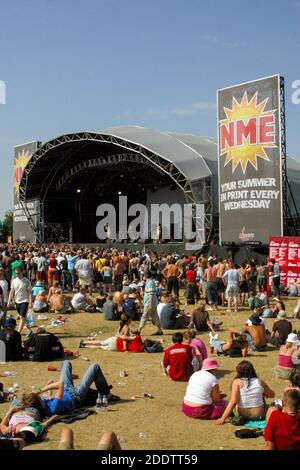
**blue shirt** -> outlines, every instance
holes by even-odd
[[[224,277],[227,277],[228,285],[228,287],[238,287],[239,285],[239,280],[241,279],[241,275],[239,271],[236,269],[231,269],[227,271],[226,271],[224,275]]]
[[[67,392],[65,391],[63,395],[63,399],[54,398],[48,399],[42,398],[43,401],[45,405],[44,409],[44,413],[49,416],[54,415],[62,415],[74,410],[75,408],[75,402],[71,395]]]
[[[40,291],[44,291],[44,290],[43,286],[36,286],[32,288],[32,293],[35,298],[39,293]]]
[[[76,263],[78,259],[78,256],[74,255],[76,256],[67,255],[68,269],[69,270],[74,270],[75,268]]]
[[[156,308],[158,304],[158,299],[156,293],[156,284],[154,279],[148,279],[145,285],[144,304],[144,306],[146,306],[150,305],[150,301],[152,294],[154,297],[153,307]]]

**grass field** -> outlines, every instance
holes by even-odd
[[[81,339],[92,333],[98,332],[98,339],[104,339],[114,334],[118,326],[118,322],[105,322],[100,313],[70,314],[66,332],[61,327],[49,329],[60,337],[64,347],[81,352],[81,357],[72,360],[73,371],[81,377],[89,364],[96,362],[100,364],[109,383],[113,384],[113,393],[121,396],[122,402],[111,404],[106,412],[100,412],[82,421],[75,422],[70,426],[74,430],[76,449],[95,450],[98,441],[103,432],[113,430],[120,437],[122,447],[128,450],[135,449],[157,450],[220,449],[261,449],[264,442],[263,438],[242,440],[235,437],[234,432],[237,428],[229,423],[219,427],[212,421],[199,421],[187,417],[181,413],[181,404],[186,388],[187,383],[175,383],[163,375],[160,365],[163,354],[129,354],[98,350],[78,349],[78,344]],[[58,380],[60,372],[48,372],[48,363],[17,362],[0,365],[0,373],[10,369],[18,374],[14,377],[0,378],[6,388],[17,382],[22,388],[18,395],[34,386],[45,386],[50,379]],[[250,357],[259,375],[275,390],[277,399],[281,397],[287,383],[275,377],[273,369],[277,362],[278,352],[270,347],[267,352],[259,353],[250,352]],[[219,377],[221,390],[229,395],[231,381],[234,376],[234,369],[241,358],[229,358],[222,356],[217,358],[220,365]],[[224,308],[225,315],[217,315],[224,323],[220,338],[227,339],[229,326],[240,328],[249,315],[249,310],[236,313],[227,313]],[[53,450],[57,448],[63,424],[55,424],[50,430],[45,441],[27,448],[31,450]],[[297,299],[286,300],[288,317],[291,317]],[[142,395],[145,391],[152,394],[155,399],[140,399],[132,400],[132,395]],[[143,331],[143,337],[150,336],[156,329],[150,323]],[[171,345],[172,332],[168,330],[164,336],[166,340],[164,347]],[[0,404],[0,416],[3,416],[9,407],[8,403]],[[55,315],[47,314],[48,320],[38,324],[47,326]],[[300,320],[291,320],[295,329],[300,330]],[[208,347],[208,332],[200,335]],[[268,319],[267,323],[270,330],[275,319]],[[119,373],[124,370],[128,373],[127,377],[121,378]],[[90,362],[83,360],[82,356],[88,357]],[[137,328],[137,323],[132,325],[132,329]],[[54,365],[61,366],[58,360]],[[188,307],[189,312],[194,307]]]

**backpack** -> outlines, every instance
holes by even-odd
[[[236,431],[235,432],[235,436],[242,439],[249,438],[255,438],[263,435],[264,431],[263,430],[255,429],[243,428],[245,429],[239,429]]]
[[[144,351],[150,353],[158,353],[163,352],[163,347],[161,343],[147,339],[144,342]]]

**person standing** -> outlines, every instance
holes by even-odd
[[[80,259],[76,262],[75,269],[77,272],[79,280],[79,283],[80,287],[85,287],[89,289],[89,293],[92,294],[92,284],[93,272],[91,266],[90,260],[88,259],[87,258],[87,254],[83,253]]]
[[[272,281],[272,285],[273,293],[275,297],[279,298],[280,294],[280,277],[281,271],[280,273],[280,268],[279,264],[274,260],[276,259],[271,259],[270,262],[270,272]]]
[[[22,270],[24,269],[24,265],[21,259],[21,255],[17,255],[17,257],[13,260],[11,264],[12,274],[12,279],[16,278],[16,268],[21,268]]]
[[[217,310],[217,298],[218,294],[216,291],[216,280],[217,272],[214,261],[211,259],[208,263],[208,267],[209,268],[205,269],[204,276],[204,280],[206,283],[206,291],[208,299],[209,309],[210,310]]]
[[[234,267],[231,263],[230,268],[230,269],[225,272],[222,278],[227,280],[226,296],[228,301],[228,311],[231,312],[232,304],[233,302],[234,309],[236,313],[238,310],[238,298],[240,290],[239,289],[239,285],[241,281],[241,274],[239,270],[239,266],[238,265],[234,265]]]
[[[0,267],[0,295],[1,301],[2,315],[0,320],[0,324],[4,324],[6,318],[8,302],[8,284],[5,278],[4,277],[4,269]]]
[[[193,269],[193,264],[189,265],[188,269],[185,274],[187,282],[186,287],[186,304],[195,304],[195,297],[197,302],[199,300],[199,296],[197,293],[196,277],[197,273],[195,269]]]
[[[156,286],[155,281],[152,277],[151,271],[149,271],[145,274],[144,278],[146,282],[145,286],[144,303],[144,312],[141,318],[139,327],[136,333],[138,335],[140,335],[142,330],[145,326],[148,319],[151,318],[156,325],[158,329],[154,335],[164,335],[160,324],[160,320],[158,316],[157,311],[158,299],[156,293]]]
[[[39,253],[36,259],[37,271],[37,280],[41,282],[42,282],[43,287],[45,287],[46,279],[47,260],[46,259],[44,255],[44,253]]]
[[[162,273],[163,275],[167,280],[167,289],[170,295],[173,291],[176,298],[179,302],[179,280],[182,275],[183,275],[183,271],[179,266],[175,264],[173,259],[169,259],[168,262],[167,266],[163,269]]]
[[[72,282],[72,288],[74,289],[76,285],[77,281],[76,271],[75,270],[75,266],[78,260],[78,257],[74,251],[71,252],[66,255],[67,263],[68,263],[67,266],[68,270],[71,276]]]
[[[27,278],[24,277],[21,268],[17,267],[16,270],[16,278],[12,280],[10,293],[8,303],[9,304],[14,301],[16,305],[16,309],[20,317],[18,328],[18,332],[21,333],[24,326],[28,308],[32,308],[33,303],[32,294],[32,290],[30,282]]]

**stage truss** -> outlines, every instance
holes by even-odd
[[[213,228],[212,177],[206,178],[197,181],[190,182],[174,163],[138,144],[109,134],[84,132],[64,135],[42,145],[33,155],[24,171],[20,185],[20,202],[38,243],[44,242],[44,203],[49,189],[53,182],[58,179],[57,189],[61,188],[65,180],[73,174],[66,172],[59,180],[58,176],[63,171],[63,167],[71,160],[74,155],[80,153],[91,142],[96,142],[114,145],[127,150],[127,152],[109,156],[83,161],[70,170],[75,174],[81,171],[94,168],[98,165],[104,166],[105,161],[112,165],[116,165],[122,161],[146,164],[161,173],[169,176],[183,192],[187,203],[192,205],[194,214],[196,214],[196,204],[204,205],[203,215],[194,218],[195,224],[199,239],[206,243],[210,241],[213,235]],[[83,144],[78,148],[64,152],[62,147],[61,157],[57,164],[50,168],[47,176],[41,185],[38,185],[39,191],[39,210],[33,217],[29,212],[26,205],[29,201],[27,195],[29,175],[38,161],[49,152],[70,143],[80,142]]]

